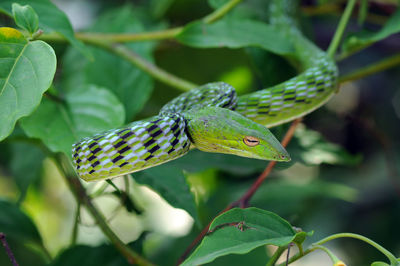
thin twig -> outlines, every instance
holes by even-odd
[[[360,79],[371,75],[388,69],[396,66],[400,64],[400,53],[397,54],[392,56],[391,56],[380,61],[366,66],[359,69],[349,74],[343,76],[339,78],[339,82],[342,83]]]
[[[77,204],[75,216],[73,229],[71,239],[71,245],[76,245],[78,233],[79,225],[80,213],[80,209],[81,205],[79,201],[78,200]]]
[[[13,266],[18,266],[18,264],[14,255],[11,249],[8,244],[7,240],[6,239],[6,235],[4,233],[0,232],[0,240],[6,251],[7,255],[9,258]]]
[[[283,247],[278,247],[278,248],[271,257],[268,261],[266,265],[267,266],[271,266],[275,265],[276,262],[281,256],[286,249],[287,247],[285,246],[281,246]]]
[[[218,20],[224,16],[238,4],[243,1],[241,0],[231,0],[210,14],[203,18],[203,21],[206,23],[212,23]]]
[[[257,179],[253,184],[251,188],[236,202],[233,204],[242,208],[248,207],[248,203],[254,194],[256,192],[263,182],[268,176],[276,164],[278,162],[274,161],[271,161]],[[287,146],[292,138],[297,127],[300,122],[301,122],[302,118],[297,118],[299,119],[294,120],[289,128],[286,133],[281,143],[283,147],[287,147]]]
[[[183,91],[188,91],[197,87],[198,85],[178,77],[168,72],[143,58],[139,55],[126,47],[122,45],[117,44],[111,45],[113,44],[107,44],[102,46],[112,53],[126,60],[150,75],[154,78],[166,84],[179,89]]]
[[[108,225],[103,215],[99,212],[97,208],[93,203],[90,197],[86,194],[86,190],[82,185],[79,179],[74,172],[71,166],[69,160],[65,156],[61,155],[57,155],[55,158],[56,164],[60,171],[64,173],[65,180],[66,180],[77,201],[84,205],[92,216],[101,230],[108,238],[115,247],[126,259],[130,264],[146,265],[154,265],[148,261],[133,250],[120,239],[112,230]]]
[[[341,39],[343,35],[348,22],[351,16],[354,7],[356,2],[356,0],[349,0],[347,4],[344,12],[343,15],[340,20],[337,28],[333,38],[328,48],[327,52],[328,56],[333,57],[340,43]]]
[[[270,173],[275,165],[276,165],[276,161],[271,161],[246,193],[238,200],[229,204],[228,206],[217,215],[218,216],[227,211],[235,207],[239,207],[243,208],[248,206],[248,203],[254,194],[258,189]],[[184,261],[185,258],[189,255],[192,250],[203,238],[207,233],[212,222],[215,218],[200,232],[200,233],[193,241],[188,247],[178,260],[178,264]],[[301,118],[297,118],[299,119],[294,120],[289,128],[286,133],[281,143],[283,147],[287,146],[292,138],[297,127],[301,120]]]

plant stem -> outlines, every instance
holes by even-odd
[[[238,4],[243,0],[231,0],[210,14],[203,18],[203,22],[208,23],[212,23],[218,20],[224,16],[225,15]]]
[[[73,227],[71,241],[71,245],[75,245],[77,241],[78,231],[79,226],[80,209],[81,205],[79,200],[77,203],[77,209],[75,215],[74,225]]]
[[[75,196],[77,201],[84,205],[92,216],[102,231],[108,238],[115,247],[127,260],[131,264],[146,265],[153,265],[134,251],[119,238],[111,229],[108,225],[103,215],[101,214],[93,203],[91,199],[86,193],[85,189],[82,185],[79,179],[74,172],[70,163],[68,159],[63,155],[56,155],[55,159],[57,167],[61,170],[62,173],[65,173],[64,176],[71,190]]]
[[[338,262],[339,261],[340,261],[333,253],[332,251],[325,247],[321,245],[313,245],[313,248],[314,250],[319,249],[325,252],[330,258],[334,264]]]
[[[349,74],[343,76],[339,78],[339,82],[342,83],[354,80],[360,79],[367,76],[371,75],[375,73],[380,72],[400,64],[400,53],[395,55],[388,58],[386,58],[380,61],[359,69]]]
[[[274,253],[267,263],[266,262],[266,266],[274,266],[275,264],[282,254],[287,248],[287,246],[282,246],[284,247],[278,247],[278,248]]]
[[[7,240],[6,239],[6,235],[4,233],[0,232],[0,241],[2,244],[7,254],[7,255],[11,262],[13,266],[18,266],[18,264],[12,251],[8,244]]]
[[[197,87],[198,85],[185,80],[174,75],[162,69],[148,61],[143,58],[136,53],[122,45],[117,44],[111,45],[113,44],[107,44],[102,46],[112,53],[126,60],[150,75],[154,78],[166,84],[181,90],[184,91],[188,91]]]
[[[85,42],[95,40],[101,40],[111,42],[122,43],[140,41],[160,40],[167,39],[171,39],[178,35],[182,31],[183,27],[175,27],[177,28],[166,29],[166,30],[150,32],[136,33],[114,33],[109,34],[105,33],[77,33],[75,37]]]
[[[162,31],[138,33],[118,34],[92,33],[77,33],[75,37],[85,43],[102,48],[128,61],[137,67],[150,75],[156,79],[166,84],[179,89],[183,91],[187,91],[197,87],[197,85],[176,76],[158,67],[124,46],[112,43],[120,43],[136,41],[143,41],[154,40],[171,39],[177,36],[182,31],[183,27],[179,27],[170,29]],[[242,0],[231,0],[207,16],[202,20],[206,23],[213,23],[224,16]],[[62,35],[51,33],[53,34],[43,34],[40,38],[41,40],[48,41],[65,42],[66,40]]]
[[[315,245],[321,245],[329,241],[339,238],[346,238],[344,237],[358,239],[367,243],[374,247],[382,253],[388,258],[392,265],[399,265],[400,263],[399,263],[394,255],[386,249],[377,243],[366,237],[357,234],[351,233],[339,233],[327,237],[315,243]]]
[[[268,176],[276,164],[278,162],[274,161],[270,161],[266,168],[264,170],[250,188],[250,189],[247,190],[246,194],[241,197],[238,201],[233,204],[233,206],[238,206],[242,208],[247,207],[250,200],[255,193],[264,181]],[[293,136],[296,129],[298,125],[301,121],[301,118],[297,118],[299,119],[294,120],[287,131],[281,143],[282,146],[285,147],[288,145]]]
[[[356,2],[356,0],[349,0],[347,4],[344,12],[342,17],[341,17],[340,21],[333,38],[331,42],[327,51],[328,56],[333,57],[339,45],[345,29],[351,15]]]

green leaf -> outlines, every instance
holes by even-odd
[[[22,5],[30,5],[35,10],[39,17],[39,26],[45,33],[49,33],[54,32],[58,33],[64,37],[77,49],[87,57],[91,57],[89,52],[83,43],[75,38],[73,29],[66,15],[55,5],[49,0],[2,0],[0,3],[0,9],[7,13],[11,16],[11,9],[12,3],[18,3]]]
[[[23,29],[27,30],[30,34],[31,34],[35,33],[38,29],[39,20],[38,16],[31,6],[28,5],[22,6],[16,3],[12,3],[12,11],[16,25]]]
[[[274,213],[255,208],[242,209],[236,208],[222,214],[215,219],[210,226],[208,234],[188,259],[184,261],[182,265],[197,265],[207,263],[212,261],[216,258],[229,254],[244,254],[260,246],[267,245],[273,245],[282,247],[287,245],[295,240],[303,240],[308,233],[302,232],[296,233],[290,224]]]
[[[109,245],[103,245],[95,247],[81,245],[77,245],[65,250],[60,254],[57,257],[50,265],[53,266],[63,266],[76,265],[95,266],[99,265],[110,266],[117,266],[130,265],[118,252],[113,246]]]
[[[379,31],[375,32],[370,32],[366,31],[355,34],[348,37],[345,41],[343,45],[343,49],[345,53],[353,53],[364,48],[393,34],[400,32],[400,7],[388,20],[385,24]]]
[[[389,264],[384,262],[378,261],[374,262],[370,265],[373,266],[389,266]]]
[[[49,87],[53,79],[56,68],[56,57],[54,51],[49,45],[42,41],[38,41],[28,42],[19,31],[11,28],[0,28],[0,104],[1,108],[0,117],[0,141],[9,135],[12,131],[18,119],[31,113],[39,104],[43,94]]]
[[[272,26],[258,21],[239,19],[232,19],[226,18],[212,24],[206,24],[202,22],[194,22],[187,25],[177,37],[177,40],[186,45],[198,48],[217,48],[226,47],[230,48],[257,47],[282,55],[287,55],[293,52],[293,48],[279,30]]]
[[[291,144],[289,148],[289,152],[293,158],[298,159],[303,162],[307,164],[313,165],[317,165],[323,163],[332,164],[353,165],[358,164],[361,160],[361,155],[352,155],[347,152],[344,148],[336,144],[329,142],[323,138],[321,134],[316,131],[310,130],[303,126],[301,126],[296,130],[294,140]]]
[[[42,162],[45,157],[44,153],[38,148],[30,144],[22,143],[13,143],[11,147],[11,152],[12,158],[10,166],[12,173],[14,179],[21,193],[19,201],[23,200],[29,185],[39,178],[42,167]]]
[[[36,111],[30,116],[21,120],[21,125],[25,132],[28,136],[41,139],[46,146],[53,152],[63,152],[70,156],[72,144],[82,138],[88,136],[122,125],[124,120],[124,110],[122,105],[114,95],[109,91],[103,88],[99,88],[93,85],[86,85],[70,91],[66,94],[65,103],[62,103],[45,99]]]
[[[199,226],[200,224],[198,214],[194,198],[186,179],[182,172],[181,168],[172,167],[168,165],[160,165],[160,166],[136,173],[132,175],[137,182],[141,184],[146,184],[158,193],[169,203],[174,207],[183,209],[187,211],[194,219]]]
[[[41,244],[42,240],[40,235],[35,225],[29,217],[23,212],[19,209],[17,205],[8,201],[4,199],[0,198],[0,208],[1,212],[0,219],[0,232],[4,233],[9,237],[20,241],[29,242],[37,244]]]
[[[83,58],[75,51],[70,49],[64,58],[63,67],[63,86],[65,91],[83,84],[94,84],[112,90],[119,99],[125,106],[127,120],[131,121],[136,114],[141,110],[149,98],[152,92],[154,84],[150,76],[137,68],[125,60],[108,52],[101,49],[91,47],[89,49],[94,56],[95,60],[91,61]],[[123,6],[125,7],[112,10],[101,16],[95,24],[90,30],[97,32],[143,32],[145,29],[140,20],[138,20],[138,14],[129,6]],[[154,43],[150,42],[140,42],[126,45],[131,49],[143,57],[152,61],[152,51],[154,47]]]

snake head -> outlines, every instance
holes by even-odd
[[[187,124],[187,130],[189,137],[196,148],[206,152],[210,152],[232,154],[239,156],[264,160],[283,161],[290,161],[290,157],[288,153],[285,149],[270,131],[265,127],[256,123],[234,111],[227,109],[216,107],[207,107],[202,109],[192,110],[184,114]]]

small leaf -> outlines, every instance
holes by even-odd
[[[19,27],[28,31],[31,35],[37,31],[38,29],[39,20],[38,16],[31,6],[28,5],[22,6],[16,3],[12,3],[12,11],[14,18],[15,22]]]
[[[2,10],[10,15],[11,15],[11,7],[14,2],[16,2],[22,5],[30,5],[35,10],[39,17],[39,25],[42,30],[46,33],[56,32],[60,34],[66,38],[71,44],[83,54],[90,59],[91,56],[84,44],[80,41],[75,38],[74,32],[70,23],[66,15],[55,5],[51,1],[47,0],[2,0],[0,3],[0,10]]]
[[[4,199],[0,198],[0,208],[1,212],[0,219],[0,232],[5,233],[8,237],[32,243],[41,244],[42,240],[40,235],[35,225],[29,217],[23,212],[19,209],[17,205],[8,201]]]
[[[230,254],[243,254],[263,245],[268,245],[285,246],[294,241],[304,239],[307,233],[303,232],[296,233],[290,224],[274,213],[255,208],[242,209],[236,208],[222,214],[215,219],[210,226],[209,232],[198,247],[188,259],[184,261],[182,265],[197,265],[207,263],[212,261],[218,257]]]
[[[383,39],[393,34],[400,32],[400,7],[388,20],[385,24],[379,31],[375,32],[368,32],[366,31],[351,35],[351,36],[347,37],[343,45],[343,49],[345,53],[352,53]]]
[[[39,104],[43,94],[49,87],[53,79],[56,68],[56,57],[54,51],[49,45],[42,41],[37,41],[29,42],[24,38],[20,32],[14,29],[4,27],[0,29],[0,105],[2,109],[0,113],[0,141],[9,135],[12,131],[17,120],[24,116],[29,115]]]
[[[230,48],[257,47],[282,55],[287,55],[293,52],[293,48],[279,30],[270,25],[257,21],[238,19],[232,19],[226,18],[212,24],[206,24],[202,22],[194,22],[187,25],[177,37],[177,40],[186,45],[198,48],[217,48],[226,47]]]
[[[187,211],[194,219],[199,226],[200,223],[194,198],[191,192],[188,184],[185,177],[182,172],[181,168],[172,167],[168,165],[160,165],[160,166],[136,173],[132,175],[137,182],[141,184],[146,184],[158,193],[168,202],[174,207],[183,209]]]
[[[116,127],[121,126],[124,120],[124,110],[122,105],[114,95],[108,90],[94,86],[88,85],[76,88],[67,93],[65,104],[47,99],[44,99],[38,109],[29,117],[22,119],[21,126],[28,136],[41,139],[46,146],[53,152],[63,152],[69,156],[71,153],[72,144],[84,137],[92,135]]]

